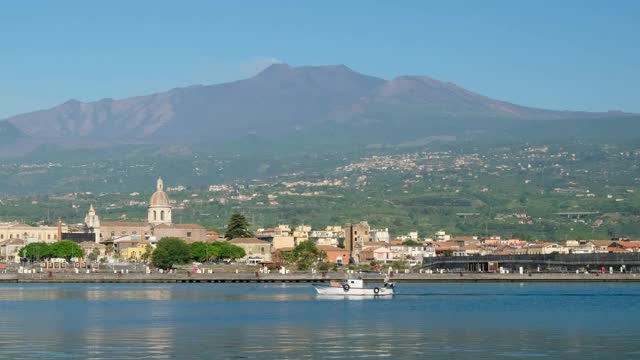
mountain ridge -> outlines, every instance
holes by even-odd
[[[474,120],[479,127],[489,119],[528,120],[557,120],[575,118],[595,118],[636,116],[628,113],[598,113],[550,110],[528,107],[490,98],[463,88],[453,83],[438,80],[427,76],[405,75],[387,80],[359,73],[344,65],[308,66],[296,67],[281,63],[271,65],[253,77],[221,84],[180,87],[161,92],[119,99],[105,98],[91,103],[71,99],[55,107],[17,115],[1,121],[35,142],[72,144],[93,139],[98,143],[154,143],[170,141],[176,143],[224,142],[248,135],[268,137],[293,135],[304,129],[332,126],[340,123],[366,127],[372,124],[401,125],[406,114],[414,122],[454,121],[461,118]],[[410,134],[423,136],[432,134]]]

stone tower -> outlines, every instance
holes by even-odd
[[[100,240],[100,220],[92,204],[85,218],[85,224],[88,229],[95,235],[95,241],[97,244]]]

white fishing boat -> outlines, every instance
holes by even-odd
[[[394,284],[390,282],[386,282],[381,286],[378,285],[369,287],[365,286],[364,281],[360,279],[346,279],[341,282],[339,281],[331,281],[329,285],[313,285],[319,295],[329,295],[334,296],[338,295],[343,296],[390,296],[394,294]]]

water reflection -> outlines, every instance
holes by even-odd
[[[640,350],[634,335],[640,326],[640,305],[632,299],[640,294],[640,286],[633,284],[613,286],[598,284],[575,286],[542,284],[523,287],[499,284],[467,285],[406,285],[395,298],[346,300],[342,297],[328,301],[316,297],[312,287],[251,284],[177,285],[120,284],[88,285],[76,284],[47,286],[14,285],[0,286],[0,358],[17,359],[40,357],[105,359],[248,358],[252,359],[319,358],[337,359],[372,358],[484,359],[541,357],[569,359],[602,358],[637,358]]]
[[[387,300],[392,300],[394,296],[360,296],[338,295],[321,295],[319,294],[315,296],[319,300],[330,300],[351,301],[355,301],[376,300],[380,301]]]

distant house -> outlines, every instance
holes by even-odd
[[[332,231],[320,230],[314,230],[309,233],[309,240],[314,242],[317,245],[330,245],[334,246],[338,244],[338,237],[336,233]]]
[[[20,261],[19,251],[25,246],[27,245],[27,240],[14,238],[8,240],[0,241],[0,260],[7,262],[12,262],[19,263]]]
[[[530,255],[543,255],[555,253],[566,254],[569,252],[569,249],[563,246],[556,243],[544,242],[532,243],[528,248],[526,248],[527,252],[526,253]]]
[[[608,247],[609,252],[639,252],[640,250],[640,241],[613,241]]]
[[[125,248],[120,250],[120,254],[123,259],[140,261],[145,253],[147,249],[147,242],[132,242]]]
[[[349,260],[349,253],[347,249],[340,248],[333,246],[322,245],[318,245],[317,248],[322,251],[326,253],[326,261],[333,264],[344,265],[348,264]]]
[[[245,250],[246,255],[242,260],[246,261],[250,261],[250,260],[254,263],[262,261],[263,262],[271,262],[272,258],[272,244],[266,241],[255,238],[235,238],[231,240],[230,239],[229,243],[240,247]]]
[[[397,259],[394,259],[393,254],[389,248],[385,247],[378,247],[372,251],[373,255],[373,259],[374,261],[386,263]]]

